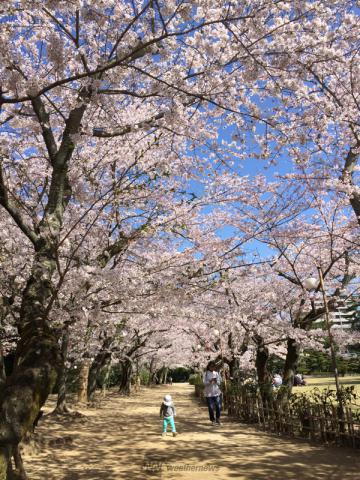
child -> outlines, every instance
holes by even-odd
[[[160,418],[164,417],[163,418],[163,430],[162,437],[166,436],[167,428],[168,424],[170,425],[174,438],[177,434],[176,429],[174,421],[174,416],[176,416],[176,410],[174,405],[172,401],[171,395],[167,395],[166,394],[160,408]]]

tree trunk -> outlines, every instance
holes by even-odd
[[[159,383],[162,384],[166,384],[167,376],[167,374],[168,368],[166,367],[164,365],[158,373],[159,379]]]
[[[122,368],[122,375],[119,388],[119,392],[123,394],[124,395],[130,395],[131,391],[131,378],[133,367],[132,363],[129,359],[125,359]]]
[[[231,379],[236,380],[239,376],[240,372],[239,363],[239,359],[234,357],[229,361],[228,366],[229,364],[229,374]]]
[[[358,222],[360,225],[360,196],[358,192],[357,188],[355,188],[356,182],[354,182],[354,175],[359,158],[359,154],[354,151],[360,147],[360,143],[358,140],[355,148],[350,148],[347,155],[345,159],[345,163],[343,168],[341,180],[351,188],[351,195],[349,195],[349,201],[352,208],[356,216]]]
[[[106,391],[108,383],[108,382],[110,375],[111,367],[111,363],[110,361],[106,367],[105,366],[106,370],[102,386],[102,396],[105,397],[106,395]]]
[[[277,401],[281,403],[288,400],[291,394],[294,382],[294,377],[296,373],[298,363],[300,354],[300,345],[293,339],[287,339],[287,353],[284,367],[283,376],[283,387],[279,393],[277,397]]]
[[[149,373],[148,382],[148,386],[152,384],[154,381],[154,376],[156,372],[154,371],[155,369],[155,358],[153,357],[150,362],[149,367]]]
[[[65,122],[61,143],[58,149],[50,127],[44,127],[49,117],[40,96],[32,99],[31,103],[38,121],[41,126],[45,144],[48,150],[52,171],[51,179],[47,194],[47,202],[42,219],[33,231],[12,207],[4,180],[0,170],[0,204],[7,210],[19,227],[28,237],[33,244],[35,250],[30,276],[23,292],[18,323],[19,340],[16,351],[14,370],[7,379],[5,388],[0,392],[0,480],[7,479],[10,468],[10,456],[26,433],[32,426],[48,396],[56,382],[61,363],[61,357],[55,331],[49,317],[55,297],[53,275],[57,268],[57,253],[64,211],[71,197],[71,188],[67,174],[69,162],[75,147],[73,135],[78,133],[87,104],[84,100],[70,112]],[[91,86],[80,89],[79,99],[88,100],[93,92]]]
[[[4,359],[3,355],[3,351],[1,347],[0,348],[0,391],[3,389],[6,383],[6,376]]]
[[[52,275],[56,267],[53,250],[44,242],[38,246],[35,256],[30,277],[27,282],[23,295],[18,325],[18,330],[20,337],[17,347],[14,368],[12,373],[6,380],[6,385],[0,393],[0,445],[1,449],[0,470],[0,479],[6,479],[9,462],[9,455],[31,428],[41,408],[56,382],[61,359],[57,339],[50,325],[47,308],[52,294]]]
[[[88,399],[87,395],[88,387],[88,379],[89,375],[90,363],[89,359],[84,359],[84,360],[80,368],[79,379],[78,393],[77,398],[78,403],[86,404]]]
[[[22,480],[29,480],[25,471],[19,446],[18,446],[14,448],[13,453],[17,476],[17,479]]]
[[[4,446],[6,447],[0,447],[0,480],[10,480],[11,478],[12,467],[11,462],[11,448]]]
[[[68,351],[69,337],[69,327],[67,324],[63,332],[61,350],[62,362],[59,374],[58,387],[58,392],[57,405],[53,413],[68,413],[69,411],[66,404],[66,390],[67,370],[65,364],[67,356]]]
[[[256,366],[259,385],[260,392],[263,400],[267,401],[271,400],[272,396],[272,376],[268,370],[267,365],[269,357],[269,351],[261,337],[257,336],[256,339],[257,347],[255,364]]]
[[[89,375],[87,390],[88,400],[93,400],[97,386],[98,380],[100,375],[105,368],[110,364],[111,360],[111,353],[109,349],[113,340],[113,337],[107,337],[104,341],[101,349],[94,359],[90,368]]]

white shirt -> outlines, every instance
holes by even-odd
[[[205,396],[208,397],[219,396],[221,393],[220,385],[222,380],[221,377],[220,373],[215,371],[211,372],[212,371],[206,371],[203,378],[203,382],[205,387],[204,392]],[[210,381],[214,379],[216,379],[216,384]]]

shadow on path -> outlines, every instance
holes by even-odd
[[[175,384],[171,386],[146,389],[128,399],[112,393],[105,399],[99,409],[81,410],[88,416],[86,422],[56,422],[50,418],[45,420],[37,430],[49,441],[66,436],[71,442],[45,449],[36,456],[24,456],[25,466],[31,480],[115,480],[126,478],[131,480],[164,479],[210,480],[215,479],[264,480],[320,479],[337,480],[360,480],[360,460],[358,451],[342,448],[317,446],[260,432],[252,428],[232,421],[225,416],[221,427],[214,427],[209,422],[206,407],[201,405],[193,396],[193,387],[186,384]],[[159,410],[162,398],[167,392],[172,394],[178,413],[176,420],[179,436],[161,438],[161,422],[159,418]]]

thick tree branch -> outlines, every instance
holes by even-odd
[[[99,265],[103,268],[108,264],[108,262],[116,256],[125,251],[131,242],[140,236],[146,227],[150,225],[151,220],[149,219],[142,225],[134,230],[130,235],[126,236],[120,232],[119,239],[112,244],[105,248],[103,252],[97,257],[97,261]]]
[[[35,246],[39,238],[38,237],[33,229],[26,223],[21,214],[18,210],[11,202],[8,197],[8,193],[4,178],[1,160],[0,161],[0,203],[10,215],[13,219],[22,232],[26,235]]]
[[[350,147],[350,149],[345,159],[345,162],[341,177],[341,179],[346,185],[350,186],[353,190],[349,196],[349,200],[357,219],[360,225],[360,196],[358,192],[355,187],[353,180],[353,176],[359,157],[359,153],[355,153],[355,150],[360,148],[360,142],[358,141],[354,149]]]
[[[50,124],[50,118],[49,114],[46,110],[44,105],[40,97],[35,97],[31,102],[34,110],[37,117],[42,130],[42,133],[52,165],[56,157],[57,149],[56,143]]]
[[[285,278],[286,279],[292,283],[298,286],[301,286],[301,284],[298,280],[283,272],[279,271],[277,271],[277,274],[281,277]]]

